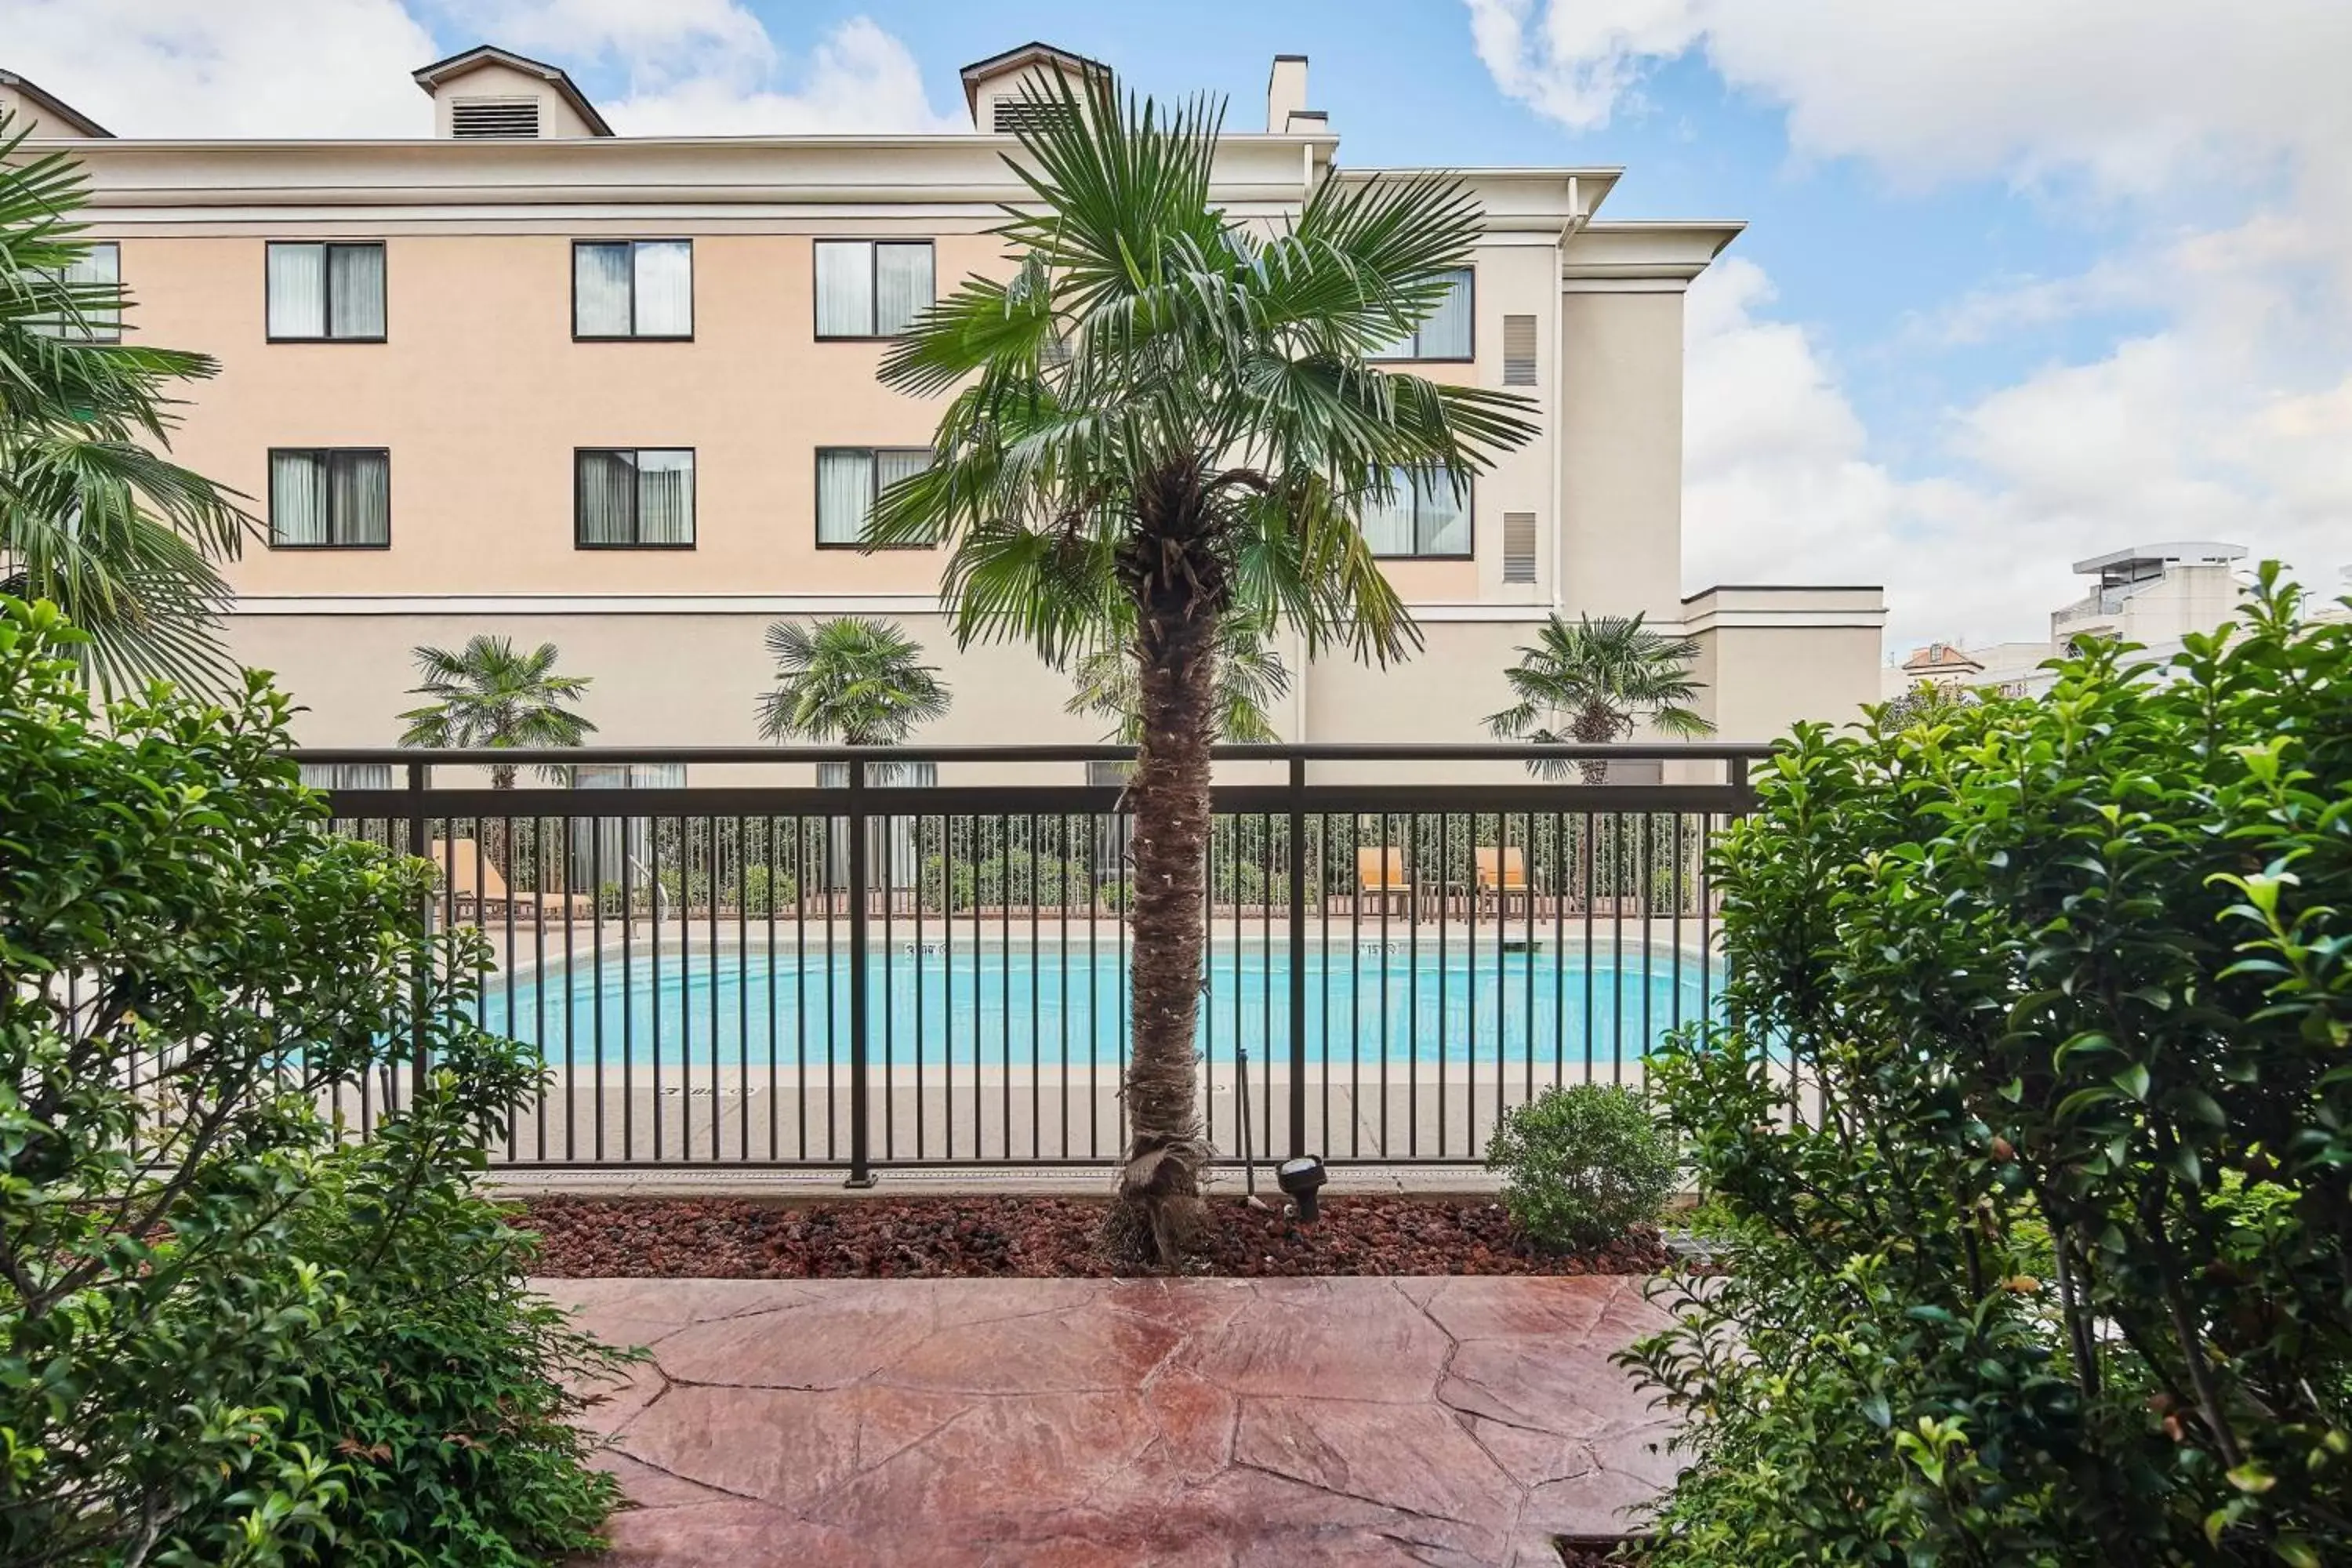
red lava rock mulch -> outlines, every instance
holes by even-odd
[[[534,1271],[548,1277],[749,1278],[1108,1277],[1135,1273],[1102,1253],[1103,1201],[1015,1195],[831,1200],[790,1205],[743,1199],[613,1198],[554,1195],[525,1201],[522,1224],[545,1238]],[[1307,1226],[1233,1198],[1214,1198],[1212,1241],[1188,1272],[1216,1276],[1642,1274],[1660,1270],[1668,1261],[1655,1233],[1644,1228],[1604,1247],[1561,1255],[1531,1249],[1492,1200],[1365,1195],[1327,1200],[1317,1225]]]

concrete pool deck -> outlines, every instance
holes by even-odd
[[[539,1287],[609,1342],[646,1345],[653,1354],[586,1414],[633,1505],[614,1520],[612,1568],[1117,1564],[1557,1564],[1553,1535],[1611,1533],[1673,1477],[1666,1423],[1610,1356],[1664,1321],[1633,1279],[1577,1278],[810,1281],[547,1280]]]

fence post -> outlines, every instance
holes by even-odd
[[[406,764],[408,854],[432,862],[431,847],[427,842],[425,806],[426,767],[422,762],[411,762]],[[427,1023],[428,979],[422,968],[412,978],[412,1071],[419,1082],[427,1067]],[[421,965],[434,962],[429,943],[433,930],[435,884],[429,880],[419,900],[420,932],[427,941],[417,960]],[[436,864],[436,875],[449,875]]]
[[[866,764],[861,757],[850,763],[848,783],[848,842],[850,1010],[850,1172],[844,1185],[852,1188],[872,1187],[876,1180],[870,1166],[868,1033],[868,888],[870,866],[866,831]]]
[[[1306,759],[1295,754],[1288,759],[1289,885],[1288,892],[1290,1079],[1288,1095],[1290,1158],[1307,1156],[1307,974],[1306,889],[1307,855],[1305,824]]]

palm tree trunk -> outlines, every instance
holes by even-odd
[[[1114,1239],[1138,1254],[1148,1247],[1162,1264],[1176,1262],[1205,1221],[1199,1178],[1208,1154],[1198,1104],[1195,1050],[1206,942],[1204,877],[1211,826],[1211,746],[1215,697],[1215,617],[1189,585],[1164,583],[1143,595],[1139,623],[1141,737],[1135,771],[1126,789],[1133,823],[1131,1049],[1124,1092],[1130,1133],[1114,1216]]]

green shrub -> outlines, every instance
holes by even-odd
[[[1621,1237],[1633,1226],[1654,1222],[1675,1186],[1678,1165],[1674,1140],[1655,1121],[1639,1094],[1609,1085],[1577,1085],[1549,1089],[1504,1116],[1490,1142],[1487,1167],[1503,1173],[1502,1202],[1518,1226],[1540,1245],[1563,1248],[1596,1246]]]
[[[509,1106],[536,1085],[538,1064],[466,1021],[485,946],[474,932],[418,935],[413,914],[431,881],[427,866],[325,831],[323,801],[299,784],[284,726],[289,706],[257,677],[225,709],[157,690],[97,715],[77,682],[74,636],[48,606],[0,605],[0,1563],[535,1563],[589,1546],[616,1496],[562,1418],[578,1407],[564,1380],[592,1377],[614,1361],[523,1294],[525,1244],[468,1185]],[[364,1145],[344,1142],[321,1109],[333,1084],[395,1071],[422,1049],[436,1064]]]
[[[1806,726],[1754,773],[1760,808],[1726,832],[1716,854],[1727,952],[1725,1025],[1693,1032],[1652,1058],[1650,1080],[1736,1237],[1732,1272],[1664,1287],[1678,1321],[1630,1358],[1681,1419],[1688,1468],[1656,1514],[1660,1568],[1726,1563],[2317,1564],[2352,1561],[2352,623],[2305,624],[2270,565],[2252,601],[2222,634],[2193,637],[2162,671],[2105,641],[2066,662],[2047,697],[1880,713],[1853,733]]]

